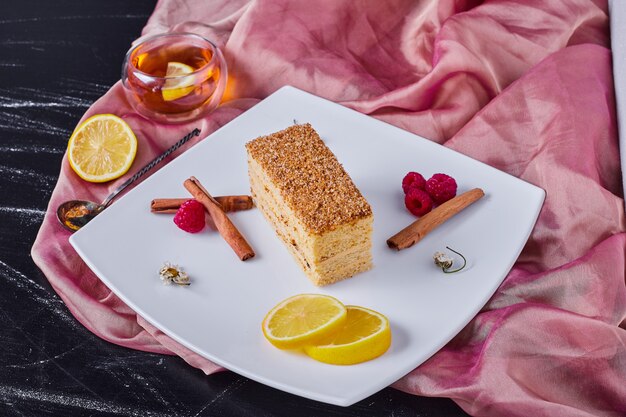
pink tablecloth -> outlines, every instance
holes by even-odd
[[[200,123],[204,137],[283,85],[291,84],[436,141],[544,188],[548,194],[537,224],[521,256],[493,298],[459,335],[428,361],[394,384],[396,388],[420,395],[451,397],[470,414],[486,416],[626,416],[626,347],[625,222],[614,101],[606,1],[577,0],[553,1],[406,0],[355,2],[349,0],[293,1],[160,0],[143,34],[173,30],[195,31],[210,37],[223,48],[232,75],[223,106]],[[58,183],[33,250],[33,258],[75,316],[96,335],[117,344],[146,351],[176,354],[208,373],[221,369],[169,339],[130,310],[95,277],[68,244],[68,233],[57,225],[53,209],[63,200],[78,196],[100,200],[123,179],[108,185],[91,185],[77,179],[64,159]],[[135,168],[143,165],[193,125],[163,126],[134,115],[117,84],[85,114],[112,112],[126,119],[140,138],[140,146]]]

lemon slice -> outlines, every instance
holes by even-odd
[[[72,169],[83,179],[90,182],[104,182],[115,179],[127,172],[134,160],[137,149],[137,140],[132,130],[124,120],[112,114],[98,114],[87,119],[76,128],[69,140],[67,154],[69,163]]]
[[[194,68],[183,63],[177,62],[168,62],[166,73],[166,80],[161,91],[164,101],[173,101],[181,98],[189,94],[194,89],[193,82],[193,77],[180,77],[182,76],[190,74],[194,72]]]
[[[289,298],[276,305],[265,317],[262,324],[262,329],[265,336],[273,345],[281,349],[294,349],[313,343],[325,335],[341,327],[346,318],[346,307],[338,300],[330,296],[318,294],[301,294]]]
[[[347,318],[342,327],[315,345],[305,346],[304,351],[312,358],[325,363],[340,365],[349,365],[364,362],[375,358],[386,352],[391,343],[391,332],[388,319],[383,315],[375,311],[366,308],[355,306],[347,306]]]

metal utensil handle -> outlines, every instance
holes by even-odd
[[[163,153],[143,167],[143,168],[118,187],[103,201],[102,206],[107,207],[117,195],[123,191],[127,187],[153,168],[165,158],[184,144],[194,136],[198,136],[200,134],[200,130],[196,128],[178,141]]]

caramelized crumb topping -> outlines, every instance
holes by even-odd
[[[370,216],[373,211],[335,156],[325,144],[310,124],[292,126],[270,135],[260,137],[246,144],[248,155],[258,163],[281,192],[282,196],[286,202],[310,231],[316,234],[321,234],[342,225]]]

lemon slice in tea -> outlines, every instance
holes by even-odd
[[[161,91],[164,101],[173,101],[181,98],[192,92],[194,88],[194,82],[193,77],[183,77],[194,72],[194,68],[183,63],[177,62],[168,62],[166,73],[166,81]]]
[[[76,128],[69,141],[67,154],[69,163],[72,169],[83,179],[90,182],[104,182],[115,179],[126,173],[133,163],[137,149],[137,138],[127,123],[117,116],[110,114],[98,114],[87,119]]]

